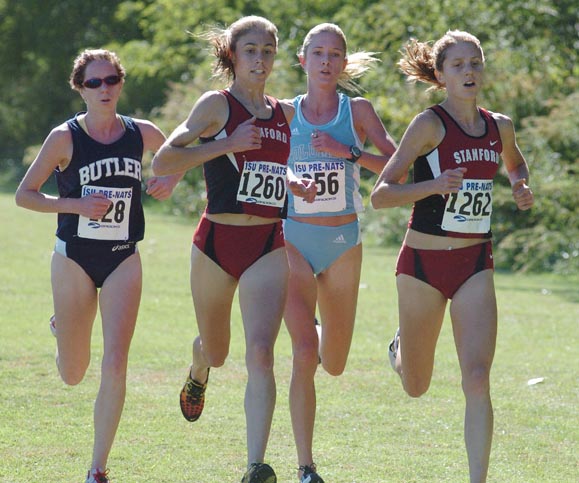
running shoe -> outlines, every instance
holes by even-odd
[[[398,328],[396,332],[394,337],[390,343],[388,349],[388,353],[391,367],[396,372],[396,360],[399,347],[400,339],[400,329]]]
[[[324,480],[318,475],[316,471],[317,469],[315,463],[310,464],[312,465],[306,466],[299,466],[299,470],[303,472],[299,483],[324,483]]]
[[[273,469],[268,464],[262,463],[252,463],[247,471],[242,478],[241,483],[277,483],[277,478],[275,473]]]
[[[85,483],[109,483],[108,475],[109,471],[108,469],[103,472],[99,469],[92,469],[88,471],[87,478]]]
[[[55,316],[54,314],[50,317],[49,321],[49,325],[51,332],[54,337],[56,337],[56,329]]]
[[[321,364],[322,360],[320,351],[321,345],[322,332],[322,328],[317,318],[314,318],[314,324],[316,331],[318,335],[318,364]]]
[[[209,368],[207,371],[207,381],[203,384],[191,378],[191,368],[190,366],[188,373],[187,379],[180,393],[180,403],[181,411],[186,420],[193,422],[197,421],[200,417],[204,408],[206,387],[209,375]]]

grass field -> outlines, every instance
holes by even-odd
[[[212,372],[205,412],[197,424],[186,423],[179,411],[178,394],[186,372],[195,325],[188,283],[189,249],[193,228],[190,223],[148,212],[147,236],[140,246],[144,269],[144,293],[130,360],[128,393],[123,417],[109,461],[113,481],[125,483],[231,483],[238,482],[245,467],[245,426],[242,406],[245,381],[242,336],[238,307],[234,305],[231,355],[223,368]],[[387,360],[387,342],[398,324],[393,272],[396,250],[366,248],[356,330],[349,364],[344,375],[337,379],[320,372],[317,377],[318,403],[315,458],[326,483],[468,482],[468,473],[462,433],[463,403],[458,366],[449,324],[445,323],[439,344],[432,387],[424,397],[414,400],[405,395]],[[77,387],[66,387],[58,378],[54,363],[55,342],[48,329],[48,318],[52,311],[49,270],[56,216],[34,213],[16,208],[10,195],[0,195],[0,399],[0,483],[66,482],[81,483],[90,461],[92,442],[92,407],[97,389],[102,346],[98,324],[93,337],[93,360],[85,380]],[[507,483],[571,483],[579,481],[579,330],[579,277],[498,273],[496,279],[500,318],[498,346],[492,376],[492,389],[495,412],[495,434],[488,482]],[[280,483],[295,482],[296,459],[287,401],[291,359],[288,333],[283,327],[275,349],[278,401],[266,460],[276,469]],[[528,380],[542,376],[544,382],[529,386]]]

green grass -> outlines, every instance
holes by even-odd
[[[212,372],[205,413],[198,423],[188,424],[179,412],[178,396],[190,357],[190,343],[196,331],[188,283],[189,253],[193,224],[148,211],[147,237],[140,246],[144,269],[144,291],[138,325],[131,352],[128,392],[124,414],[109,461],[116,482],[201,483],[238,482],[245,467],[245,424],[242,410],[245,380],[241,323],[237,305],[233,314],[231,355],[223,368]],[[327,483],[468,482],[468,473],[462,433],[463,403],[458,366],[449,324],[445,323],[439,344],[432,387],[424,397],[414,400],[405,395],[387,360],[387,342],[398,324],[393,270],[397,250],[366,248],[356,330],[349,364],[342,378],[317,373],[318,406],[315,458]],[[78,387],[66,387],[58,378],[53,359],[55,344],[46,324],[52,311],[49,267],[56,217],[17,209],[9,195],[0,195],[0,299],[1,317],[0,362],[0,483],[29,483],[38,481],[81,482],[90,460],[92,441],[92,407],[97,389],[102,348],[99,323],[93,338],[93,361],[85,379]],[[578,363],[579,277],[498,273],[496,277],[500,319],[498,347],[491,379],[496,427],[488,482],[515,483],[578,482],[579,433],[577,412],[579,381]],[[267,456],[282,483],[295,482],[296,459],[287,403],[291,358],[288,334],[283,328],[276,346],[277,404]],[[544,376],[544,383],[528,387],[527,380]]]

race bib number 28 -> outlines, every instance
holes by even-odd
[[[129,215],[131,206],[132,194],[132,188],[114,188],[85,185],[82,188],[81,196],[83,197],[98,193],[103,194],[112,202],[106,214],[100,219],[89,219],[79,214],[78,229],[78,237],[100,240],[127,240],[129,236]]]
[[[462,233],[487,233],[490,229],[491,223],[493,182],[489,180],[464,179],[460,192],[450,194],[446,203],[442,224],[444,230]]]
[[[260,204],[266,206],[283,207],[285,203],[286,193],[286,177],[287,167],[276,163],[264,161],[246,161],[241,175],[241,179],[237,195],[237,200],[243,202]]]

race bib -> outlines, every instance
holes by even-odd
[[[129,218],[132,196],[132,188],[113,188],[85,185],[82,188],[81,196],[84,197],[93,194],[102,193],[112,202],[106,214],[100,219],[89,219],[79,214],[78,229],[78,237],[87,238],[97,240],[127,240],[129,237]]]
[[[286,197],[286,177],[287,167],[276,163],[264,161],[245,161],[237,196],[237,200],[241,202],[252,203],[268,206],[272,206],[280,208],[284,206]]]
[[[314,203],[307,203],[302,198],[294,197],[294,205],[296,213],[305,214],[309,214],[321,212],[340,212],[346,208],[345,169],[345,162],[339,162],[322,161],[318,162],[295,162],[295,174],[300,177],[314,180],[317,188],[317,192]]]
[[[461,190],[457,193],[451,193],[446,203],[445,210],[441,226],[444,230],[462,233],[485,233],[490,232],[492,207],[492,197],[493,181],[489,180],[463,179]]]

